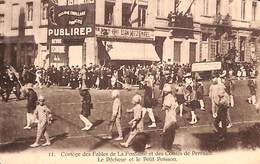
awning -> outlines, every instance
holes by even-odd
[[[109,42],[109,49],[107,49],[109,55],[112,61],[113,60],[135,60],[154,61],[160,61],[160,59],[157,54],[155,50],[155,47],[150,43],[138,43],[120,42]]]

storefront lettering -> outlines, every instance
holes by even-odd
[[[85,27],[87,28],[82,27],[80,28],[62,28],[52,29],[48,29],[48,35],[49,37],[66,36],[87,36],[92,32],[92,28],[90,27]]]
[[[97,27],[96,30],[96,35],[99,36],[103,36],[117,38],[131,38],[148,39],[153,39],[153,31],[148,31],[132,29],[123,29],[117,28],[101,27]]]

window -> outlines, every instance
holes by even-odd
[[[41,5],[41,20],[43,21],[47,20],[48,7],[48,3],[47,0],[42,0]]]
[[[145,25],[146,20],[147,6],[139,5],[138,10],[138,27],[144,27]]]
[[[244,20],[245,18],[245,0],[242,0],[241,7],[241,19]]]
[[[253,2],[252,7],[252,20],[255,21],[256,19],[256,12],[257,6],[257,2]]]
[[[113,23],[113,15],[114,5],[116,4],[109,2],[105,2],[105,20],[104,24],[108,25],[112,25]]]
[[[74,5],[75,4],[75,0],[67,0],[66,3],[68,5]]]
[[[229,0],[228,7],[228,11],[229,15],[232,15],[232,6],[233,0]]]
[[[163,17],[163,3],[164,5],[163,0],[157,0],[157,16],[161,17],[162,15]]]
[[[210,1],[207,0],[203,0],[203,15],[208,15],[209,10],[208,12],[209,8],[208,9],[209,6],[208,2]]]
[[[27,9],[26,7],[27,11],[26,9],[27,13],[26,11],[27,15],[27,22],[32,22],[33,20],[33,2],[28,2],[27,4],[26,2]]]
[[[11,27],[14,28],[18,28],[19,18],[19,10],[20,12],[19,8],[19,4],[12,4],[12,15],[11,20],[12,18],[11,22],[12,20]]]
[[[217,0],[216,9],[216,15],[220,14],[221,12],[220,13],[221,9],[221,0]]]
[[[4,14],[0,14],[0,36],[3,36],[4,34]]]
[[[175,41],[174,42],[174,62],[175,62],[179,63],[181,60],[181,43],[183,42]]]
[[[130,20],[131,16],[131,4],[123,3],[122,6],[122,26],[131,26]]]

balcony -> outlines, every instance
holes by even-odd
[[[219,12],[214,18],[213,24],[215,25],[226,26],[232,26],[232,18],[229,14],[225,15],[221,15]]]
[[[193,29],[193,18],[191,14],[185,14],[185,16],[182,12],[180,13],[171,13],[173,12],[169,13],[168,18],[168,26],[171,27],[182,28]]]

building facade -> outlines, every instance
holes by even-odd
[[[183,64],[204,61],[210,61],[215,60],[220,56],[224,56],[228,54],[233,54],[228,57],[236,61],[254,61],[260,58],[260,16],[260,2],[255,0],[148,0],[0,0],[0,64],[10,64],[18,68],[24,65],[29,65],[33,64],[45,67],[51,65],[59,66],[63,65],[104,64],[110,61],[136,61],[140,63],[144,61],[164,61],[170,64],[176,63]],[[87,24],[91,26],[91,35],[87,35],[83,30],[82,33],[85,37],[80,37],[81,31],[80,24],[85,21],[85,15]],[[62,25],[58,27],[50,26],[50,18],[64,20]],[[52,15],[52,10],[48,10],[48,6],[51,2],[61,7],[55,8],[56,15]],[[72,33],[68,33],[69,37],[62,33],[68,29],[77,29]],[[70,19],[65,19],[66,12]],[[81,15],[85,9],[87,14]],[[91,15],[94,21],[89,21]]]

